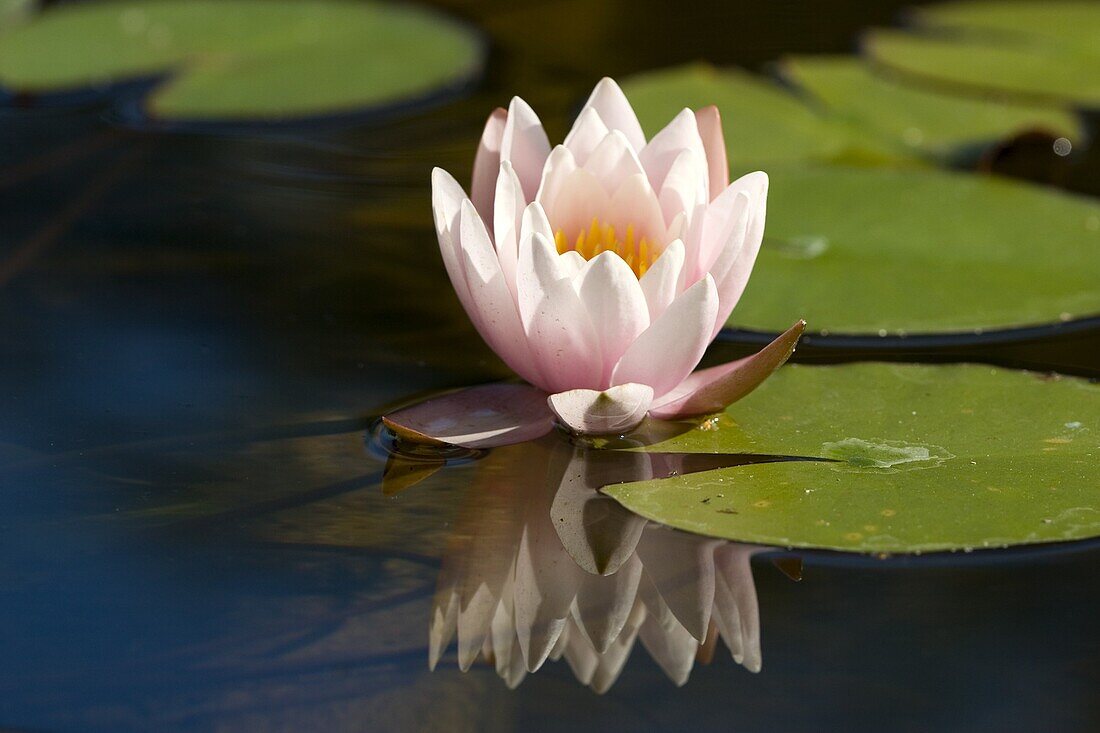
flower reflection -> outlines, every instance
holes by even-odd
[[[735,464],[737,457],[599,450],[576,447],[552,437],[496,450],[479,463],[445,552],[430,622],[429,665],[434,669],[450,642],[457,638],[458,666],[465,671],[480,657],[492,663],[510,688],[549,660],[565,659],[579,680],[601,694],[616,681],[638,640],[675,684],[685,684],[696,660],[709,661],[720,638],[737,662],[754,673],[761,668],[759,614],[749,558],[761,548],[699,537],[651,524],[595,491],[603,485]]]

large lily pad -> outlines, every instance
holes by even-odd
[[[755,330],[782,331],[793,317],[806,318],[810,329],[838,334],[961,332],[1047,323],[1100,313],[1100,202],[1037,186],[989,177],[927,170],[864,169],[821,166],[774,168],[765,244],[744,296],[733,312],[728,325]]]
[[[648,135],[653,135],[685,107],[698,108],[713,104],[722,112],[730,168],[736,173],[786,162],[803,161],[841,161],[900,162],[908,157],[903,150],[857,132],[809,106],[774,81],[734,68],[718,69],[705,64],[694,64],[634,76],[624,82],[623,87]]]
[[[1100,537],[1100,386],[1079,379],[1059,378],[976,365],[931,366],[872,364],[831,367],[787,366],[757,390],[699,428],[657,446],[652,450],[777,454],[830,460],[763,463],[671,478],[609,486],[604,491],[640,515],[688,531],[740,541],[807,548],[900,553],[969,549]]]
[[[877,72],[856,57],[818,56],[789,58],[781,65],[784,76],[810,93],[834,115],[893,143],[946,162],[971,155],[993,142],[1027,131],[1040,130],[1054,137],[1066,137],[1075,147],[1083,141],[1084,133],[1079,119],[1070,111],[1056,107],[1029,106],[996,99],[939,93],[927,87],[909,84],[895,76]]]
[[[969,2],[945,4],[913,12],[920,32],[878,31],[869,36],[865,47],[876,61],[903,72],[966,87],[1010,93],[1037,99],[1070,102],[1091,108],[1100,104],[1100,6],[1092,2],[1022,2],[1010,0],[997,2]]]
[[[167,77],[146,99],[147,112],[156,117],[175,119],[267,119],[373,110],[420,102],[479,74],[482,52],[479,37],[430,11],[402,5],[334,0],[125,0],[62,5],[45,11],[0,38],[0,85],[26,93],[54,93],[163,75]]]

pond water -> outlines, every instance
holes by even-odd
[[[488,79],[466,98],[400,122],[338,128],[172,132],[135,128],[95,99],[74,107],[8,107],[1,111],[0,375],[4,384],[0,431],[0,726],[17,730],[389,730],[1090,731],[1100,729],[1100,591],[1096,543],[952,555],[880,558],[757,548],[701,539],[647,523],[588,490],[606,473],[618,480],[711,467],[695,463],[605,465],[553,434],[539,443],[478,454],[390,457],[375,416],[419,393],[508,377],[508,371],[480,341],[448,286],[431,226],[429,170],[438,164],[464,179],[486,111],[520,93],[538,110],[556,140],[596,78],[700,59],[755,68],[786,52],[847,52],[862,27],[892,22],[902,2],[780,2],[725,6],[619,2],[449,3],[445,8],[486,28],[492,42]],[[1094,330],[996,345],[949,346],[921,358],[986,360],[1100,376],[1100,350]],[[627,661],[597,660],[559,597],[576,593],[578,622],[616,648],[639,636]],[[516,644],[535,657],[556,624],[568,630],[541,670],[522,678]],[[861,352],[809,342],[795,360],[846,360]],[[478,595],[478,614],[447,620],[454,593]],[[700,649],[684,630],[713,623],[723,640]],[[731,359],[753,347],[720,339],[706,359]],[[621,578],[577,575],[584,563],[619,565]],[[482,659],[461,671],[488,635],[498,668]],[[1098,168],[1087,160],[1069,182],[1085,189]],[[524,587],[502,581],[514,562],[527,575]],[[449,624],[457,625],[459,644],[441,647]],[[878,357],[910,359],[902,348]]]

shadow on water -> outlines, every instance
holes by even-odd
[[[701,58],[756,67],[787,52],[847,51],[860,28],[891,22],[903,2],[768,3],[751,6],[555,1],[530,4],[449,0],[440,4],[485,28],[492,40],[487,82],[439,112],[369,127],[228,135],[118,127],[109,105],[91,100],[78,108],[6,108],[0,114],[6,144],[0,151],[0,366],[7,389],[0,418],[0,725],[39,730],[684,730],[1095,730],[1100,724],[1100,631],[1095,547],[1042,555],[1021,551],[994,563],[967,558],[846,562],[824,553],[801,553],[805,580],[794,585],[756,550],[675,533],[627,514],[589,489],[605,475],[632,477],[672,468],[584,452],[557,439],[490,453],[396,467],[363,446],[371,415],[411,394],[501,378],[508,373],[477,337],[446,284],[431,228],[427,174],[432,166],[467,171],[485,112],[519,92],[540,110],[553,138],[560,138],[577,101],[596,78]],[[1066,329],[1065,336],[972,346],[932,357],[993,361],[1096,375],[1096,333]],[[810,340],[797,356],[812,361],[858,358],[864,353]],[[497,674],[514,683],[542,655],[561,656],[511,692]],[[1067,185],[1086,191],[1094,158],[1068,174]],[[720,342],[708,357],[717,361],[743,345]],[[876,357],[911,358],[901,345]],[[452,619],[457,644],[444,649]]]

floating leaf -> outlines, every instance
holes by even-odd
[[[432,12],[401,5],[331,0],[128,0],[70,4],[48,9],[0,38],[0,84],[27,93],[52,93],[163,75],[168,78],[156,87],[145,103],[152,116],[179,120],[269,119],[383,109],[422,101],[473,78],[480,72],[482,51],[478,36]]]
[[[782,65],[784,76],[808,91],[834,115],[894,143],[948,162],[974,152],[991,143],[1031,130],[1040,130],[1054,137],[1066,137],[1075,145],[1083,142],[1084,134],[1080,122],[1072,112],[1054,107],[1027,106],[999,100],[939,93],[928,88],[909,84],[893,76],[877,73],[858,58],[831,56],[789,58]]]
[[[864,169],[820,166],[774,168],[764,246],[744,296],[731,315],[730,326],[767,331],[782,331],[793,316],[805,318],[811,329],[846,334],[961,332],[1045,323],[1100,313],[1100,202],[1029,184],[982,176],[922,170]]]
[[[0,0],[0,30],[4,30],[10,26],[21,21],[30,14],[34,5],[34,0]]]
[[[816,111],[773,81],[733,68],[719,70],[703,63],[633,76],[622,85],[647,134],[651,136],[685,107],[697,109],[714,103],[721,111],[730,166],[735,174],[784,162],[849,160],[900,161],[907,157],[903,151],[862,135]]]
[[[1049,101],[1068,102],[1092,108],[1100,104],[1100,6],[1091,2],[1001,2],[956,2],[913,12],[920,33],[877,31],[868,36],[865,47],[875,61],[904,72],[960,86],[1004,92]]]
[[[688,531],[734,540],[795,547],[897,553],[966,549],[1100,537],[1100,479],[1095,472],[1100,451],[1100,386],[1078,379],[1053,377],[976,365],[936,366],[869,364],[830,367],[787,366],[754,392],[699,428],[657,446],[652,450],[771,454],[830,459],[756,464],[671,478],[608,486],[603,491],[642,516]]]

